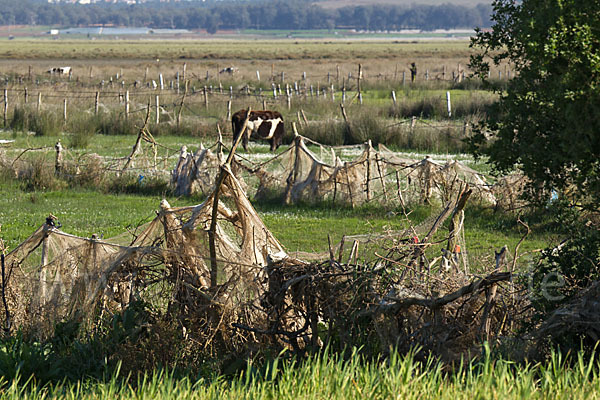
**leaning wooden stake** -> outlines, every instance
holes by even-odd
[[[468,199],[472,193],[472,190],[467,187],[460,195],[453,212],[450,222],[449,229],[449,235],[448,239],[447,250],[453,251],[455,247],[458,243],[459,234],[463,226],[464,218],[464,208]]]
[[[144,122],[143,126],[139,130],[138,136],[130,154],[127,159],[126,163],[123,167],[121,172],[124,172],[130,165],[136,153],[138,152],[141,145],[141,141],[147,128],[147,126],[150,116],[150,103],[148,103],[146,116]]]
[[[184,93],[181,100],[177,116],[177,128],[181,127],[180,126],[181,118],[181,114],[184,106],[184,102],[188,92],[188,81],[185,81],[184,86],[185,86]]]
[[[453,256],[452,259],[458,269],[459,258],[466,249],[461,249],[458,243],[458,239],[463,228],[464,222],[464,208],[468,199],[472,193],[472,189],[467,186],[460,194],[450,219],[447,249]],[[465,276],[467,266],[465,262]]]
[[[216,250],[216,229],[217,223],[220,188],[223,183],[225,178],[229,172],[230,166],[233,160],[235,152],[239,143],[247,128],[247,124],[251,114],[251,108],[249,107],[246,113],[246,118],[242,127],[234,143],[224,164],[220,166],[220,171],[215,186],[215,190],[213,196],[213,201],[211,218],[211,222],[209,230],[209,248],[211,264],[210,279],[211,288],[215,288],[218,281],[218,270]]]

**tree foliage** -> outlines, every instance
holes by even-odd
[[[515,76],[500,93],[500,99],[472,142],[477,155],[488,155],[490,162],[497,171],[505,172],[516,166],[520,167],[538,189],[555,190],[589,208],[596,209],[600,195],[600,1],[566,0],[494,0],[491,31],[479,31],[471,44],[481,52],[472,58],[471,67],[485,79],[491,65],[509,64]]]
[[[0,25],[15,24],[73,26],[95,24],[109,24],[140,27],[192,29],[206,29],[213,33],[218,29],[236,30],[249,28],[256,29],[325,29],[346,28],[380,30],[421,29],[468,28],[478,26],[489,26],[491,7],[483,4],[473,7],[444,4],[437,6],[415,6],[407,7],[382,5],[350,6],[335,10],[323,8],[307,0],[283,0],[195,2],[155,2],[129,5],[125,4],[97,3],[88,5],[65,3],[51,4],[37,0],[0,0]]]

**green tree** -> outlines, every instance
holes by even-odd
[[[491,31],[478,31],[471,44],[481,52],[470,60],[471,67],[484,79],[491,65],[508,64],[514,73],[507,86],[498,91],[500,98],[476,136],[471,141],[476,154],[489,156],[489,160],[496,171],[505,172],[517,166],[532,180],[532,186],[547,193],[551,190],[569,194],[569,198],[590,209],[598,210],[600,195],[600,1],[568,0],[494,0],[492,17],[493,26]]]

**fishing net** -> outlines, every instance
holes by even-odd
[[[230,171],[226,170],[226,175],[221,188],[223,200],[218,202],[215,238],[216,264],[211,264],[209,239],[213,208],[213,193],[204,202],[196,206],[173,208],[163,199],[157,217],[131,234],[125,234],[106,240],[79,237],[63,232],[52,216],[26,240],[6,256],[6,292],[7,302],[13,324],[38,337],[48,337],[58,322],[75,319],[82,322],[92,323],[105,314],[113,314],[127,307],[131,302],[142,300],[166,311],[176,309],[179,315],[203,315],[197,311],[203,307],[220,308],[219,316],[238,317],[226,310],[237,310],[237,306],[257,298],[261,290],[262,271],[268,262],[288,257],[282,247],[266,227],[246,197],[239,183]],[[212,283],[211,269],[215,269],[214,276],[216,282]],[[129,245],[118,244],[126,241],[129,236]]]

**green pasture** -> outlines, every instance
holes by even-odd
[[[65,183],[42,190],[33,191],[23,183],[5,176],[0,184],[3,195],[0,199],[0,221],[3,238],[12,249],[42,224],[50,213],[58,217],[67,233],[89,237],[94,233],[109,238],[130,230],[153,218],[162,198],[166,198],[172,206],[200,204],[204,198],[174,198],[166,183],[157,185],[149,179],[138,182],[135,175],[127,178],[127,193],[115,193],[111,190],[69,186]],[[406,211],[408,220],[402,209],[373,205],[368,205],[355,208],[326,204],[285,206],[275,201],[263,202],[254,201],[254,205],[268,227],[289,252],[323,252],[328,250],[328,243],[337,244],[344,236],[378,234],[403,230],[423,223],[422,230],[428,228],[441,208],[441,204],[426,206],[411,205]],[[506,244],[512,250],[524,233],[516,221],[516,216],[496,213],[488,206],[474,204],[468,207],[465,222],[465,241],[474,272],[488,267],[478,263],[493,256],[493,252]],[[130,136],[118,136],[96,135],[87,149],[77,149],[68,157],[93,152],[116,157],[126,156],[130,151],[134,138]],[[543,218],[531,217],[532,233],[521,246],[522,253],[542,248],[558,239],[553,232],[545,231]],[[49,149],[43,156],[51,167],[54,154],[52,148],[57,138],[18,135],[16,148],[33,147],[45,147]],[[166,137],[160,137],[160,143],[176,148],[185,143],[191,151],[195,148],[189,137]],[[360,254],[385,254],[386,250],[369,244]],[[173,168],[178,154],[173,151],[166,168]],[[443,241],[448,227],[442,227],[435,239]],[[42,157],[30,151],[22,157]],[[261,147],[252,147],[251,151],[266,151]],[[440,245],[430,256],[437,257]]]

